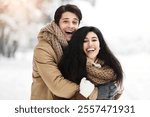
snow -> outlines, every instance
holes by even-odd
[[[4,58],[0,58],[0,93],[0,99],[6,100],[10,99],[11,100],[16,100],[21,99],[21,100],[25,99],[29,99],[30,98],[30,94],[32,78],[32,50],[31,52],[19,53],[16,54],[16,58],[10,58],[12,59]]]
[[[149,91],[150,87],[150,80],[149,78],[150,74],[149,69],[150,71],[150,64],[149,62],[150,58],[150,54],[146,54],[142,53],[142,54],[133,55],[129,55],[121,56],[119,58],[122,64],[124,72],[124,92],[122,97],[120,98],[123,99],[140,99],[144,100],[146,99],[150,99],[150,95]]]

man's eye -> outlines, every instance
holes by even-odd
[[[73,22],[74,25],[75,23],[75,25],[79,23],[77,22]]]
[[[64,21],[62,22],[67,23],[69,21]]]

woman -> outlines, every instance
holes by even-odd
[[[119,85],[118,86],[122,87],[123,77],[122,67],[117,59],[114,55],[110,50],[106,43],[100,30],[95,27],[94,27],[88,26],[90,27],[83,27],[77,30],[73,35],[70,41],[68,46],[65,50],[61,60],[59,64],[59,68],[61,72],[65,78],[78,84],[82,84],[80,82],[86,78],[92,82],[95,86],[99,86],[99,85],[103,86],[102,84],[106,85],[110,82],[115,82]],[[121,93],[121,89],[116,95],[115,97],[108,97],[108,99],[118,99],[122,92]],[[105,92],[104,92],[101,90],[103,93],[107,93]],[[104,99],[103,97],[99,99]]]

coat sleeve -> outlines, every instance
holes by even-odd
[[[59,70],[57,66],[56,59],[57,59],[55,54],[50,45],[45,41],[41,41],[39,45],[35,48],[34,53],[33,61],[35,62],[37,69],[39,73],[39,74],[46,85],[53,94],[59,97],[65,98],[69,99],[70,98],[79,90],[79,86],[76,84],[64,78]]]
[[[122,86],[118,86],[118,90],[116,96],[115,95],[115,100],[118,100],[121,96],[124,90],[124,87]]]

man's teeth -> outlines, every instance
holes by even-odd
[[[72,34],[72,32],[65,32],[68,34]]]

